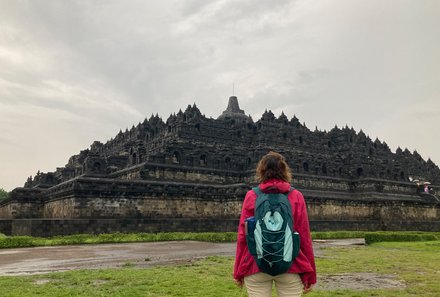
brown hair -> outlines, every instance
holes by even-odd
[[[291,170],[287,163],[285,159],[281,154],[271,151],[261,158],[257,166],[256,173],[256,178],[259,183],[265,182],[270,179],[280,179],[290,183],[292,179],[292,175]]]

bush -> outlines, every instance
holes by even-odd
[[[95,236],[96,238],[96,242],[99,243],[118,243],[131,242],[135,242],[140,241],[136,234],[132,233],[113,233],[109,234],[99,234]]]
[[[205,241],[214,242],[232,242],[236,241],[237,235],[237,233],[233,232],[216,233],[212,232],[213,233],[200,233],[195,236],[195,240]]]
[[[169,232],[171,233],[117,233],[93,235],[87,234],[81,234],[62,236],[57,236],[50,238],[45,238],[25,236],[1,237],[0,235],[0,248],[13,248],[24,247],[43,246],[66,245],[88,244],[111,243],[145,242],[170,241],[191,240],[217,242],[232,242],[236,240],[236,232],[199,233]]]
[[[92,243],[96,242],[93,239],[94,235],[84,234],[77,234],[73,235],[61,236],[56,236],[51,238],[45,239],[41,239],[43,240],[42,245],[72,245],[88,243]]]
[[[27,236],[17,236],[13,237],[8,237],[0,238],[0,248],[11,248],[30,247],[35,246],[34,239],[33,237]]]
[[[24,236],[16,236],[10,237],[0,234],[0,248],[13,248],[43,246],[66,245],[88,244],[111,243],[146,242],[192,240],[214,242],[235,242],[238,234],[234,232],[214,232],[196,233],[170,232],[168,233],[122,233],[100,234],[96,235],[88,234],[80,234],[64,236],[56,236],[51,238],[47,238]],[[330,232],[312,232],[313,239],[334,239],[357,238],[365,238],[366,243],[369,244],[376,242],[392,241],[397,242],[420,241],[429,241],[440,240],[440,232],[375,232],[353,231],[334,231]]]
[[[366,244],[371,244],[377,242],[401,242],[422,241],[431,241],[440,240],[440,233],[436,232],[367,232],[364,237]]]
[[[315,239],[339,239],[358,238],[364,238],[365,232],[366,231],[330,231],[328,232],[312,232],[312,238]]]

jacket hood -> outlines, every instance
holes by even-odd
[[[289,183],[283,180],[277,179],[270,179],[259,185],[259,189],[264,192],[279,192],[283,193],[288,192],[291,186]]]

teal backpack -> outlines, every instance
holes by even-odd
[[[245,222],[245,230],[248,249],[255,259],[257,264],[261,271],[273,276],[287,272],[299,252],[300,246],[300,241],[299,234],[294,230],[291,205],[287,197],[294,190],[291,186],[289,193],[264,193],[257,187],[253,188],[257,196],[255,206],[255,217],[247,218]]]

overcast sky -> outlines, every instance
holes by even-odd
[[[372,138],[387,142],[393,151],[399,146],[417,151],[426,159],[431,158],[436,164],[440,163],[439,137],[440,119],[440,1],[327,0],[317,1],[222,0],[148,1],[34,1],[0,0],[0,186],[9,191],[24,184],[26,178],[40,170],[47,173],[65,165],[69,157],[88,147],[95,139],[104,142],[156,112],[165,120],[171,114],[195,102],[205,116],[217,118],[225,108],[234,83],[241,109],[258,121],[265,109],[271,109],[277,117],[283,111],[290,118],[295,115],[311,129],[329,130],[336,125],[353,127],[357,132],[361,129]]]

